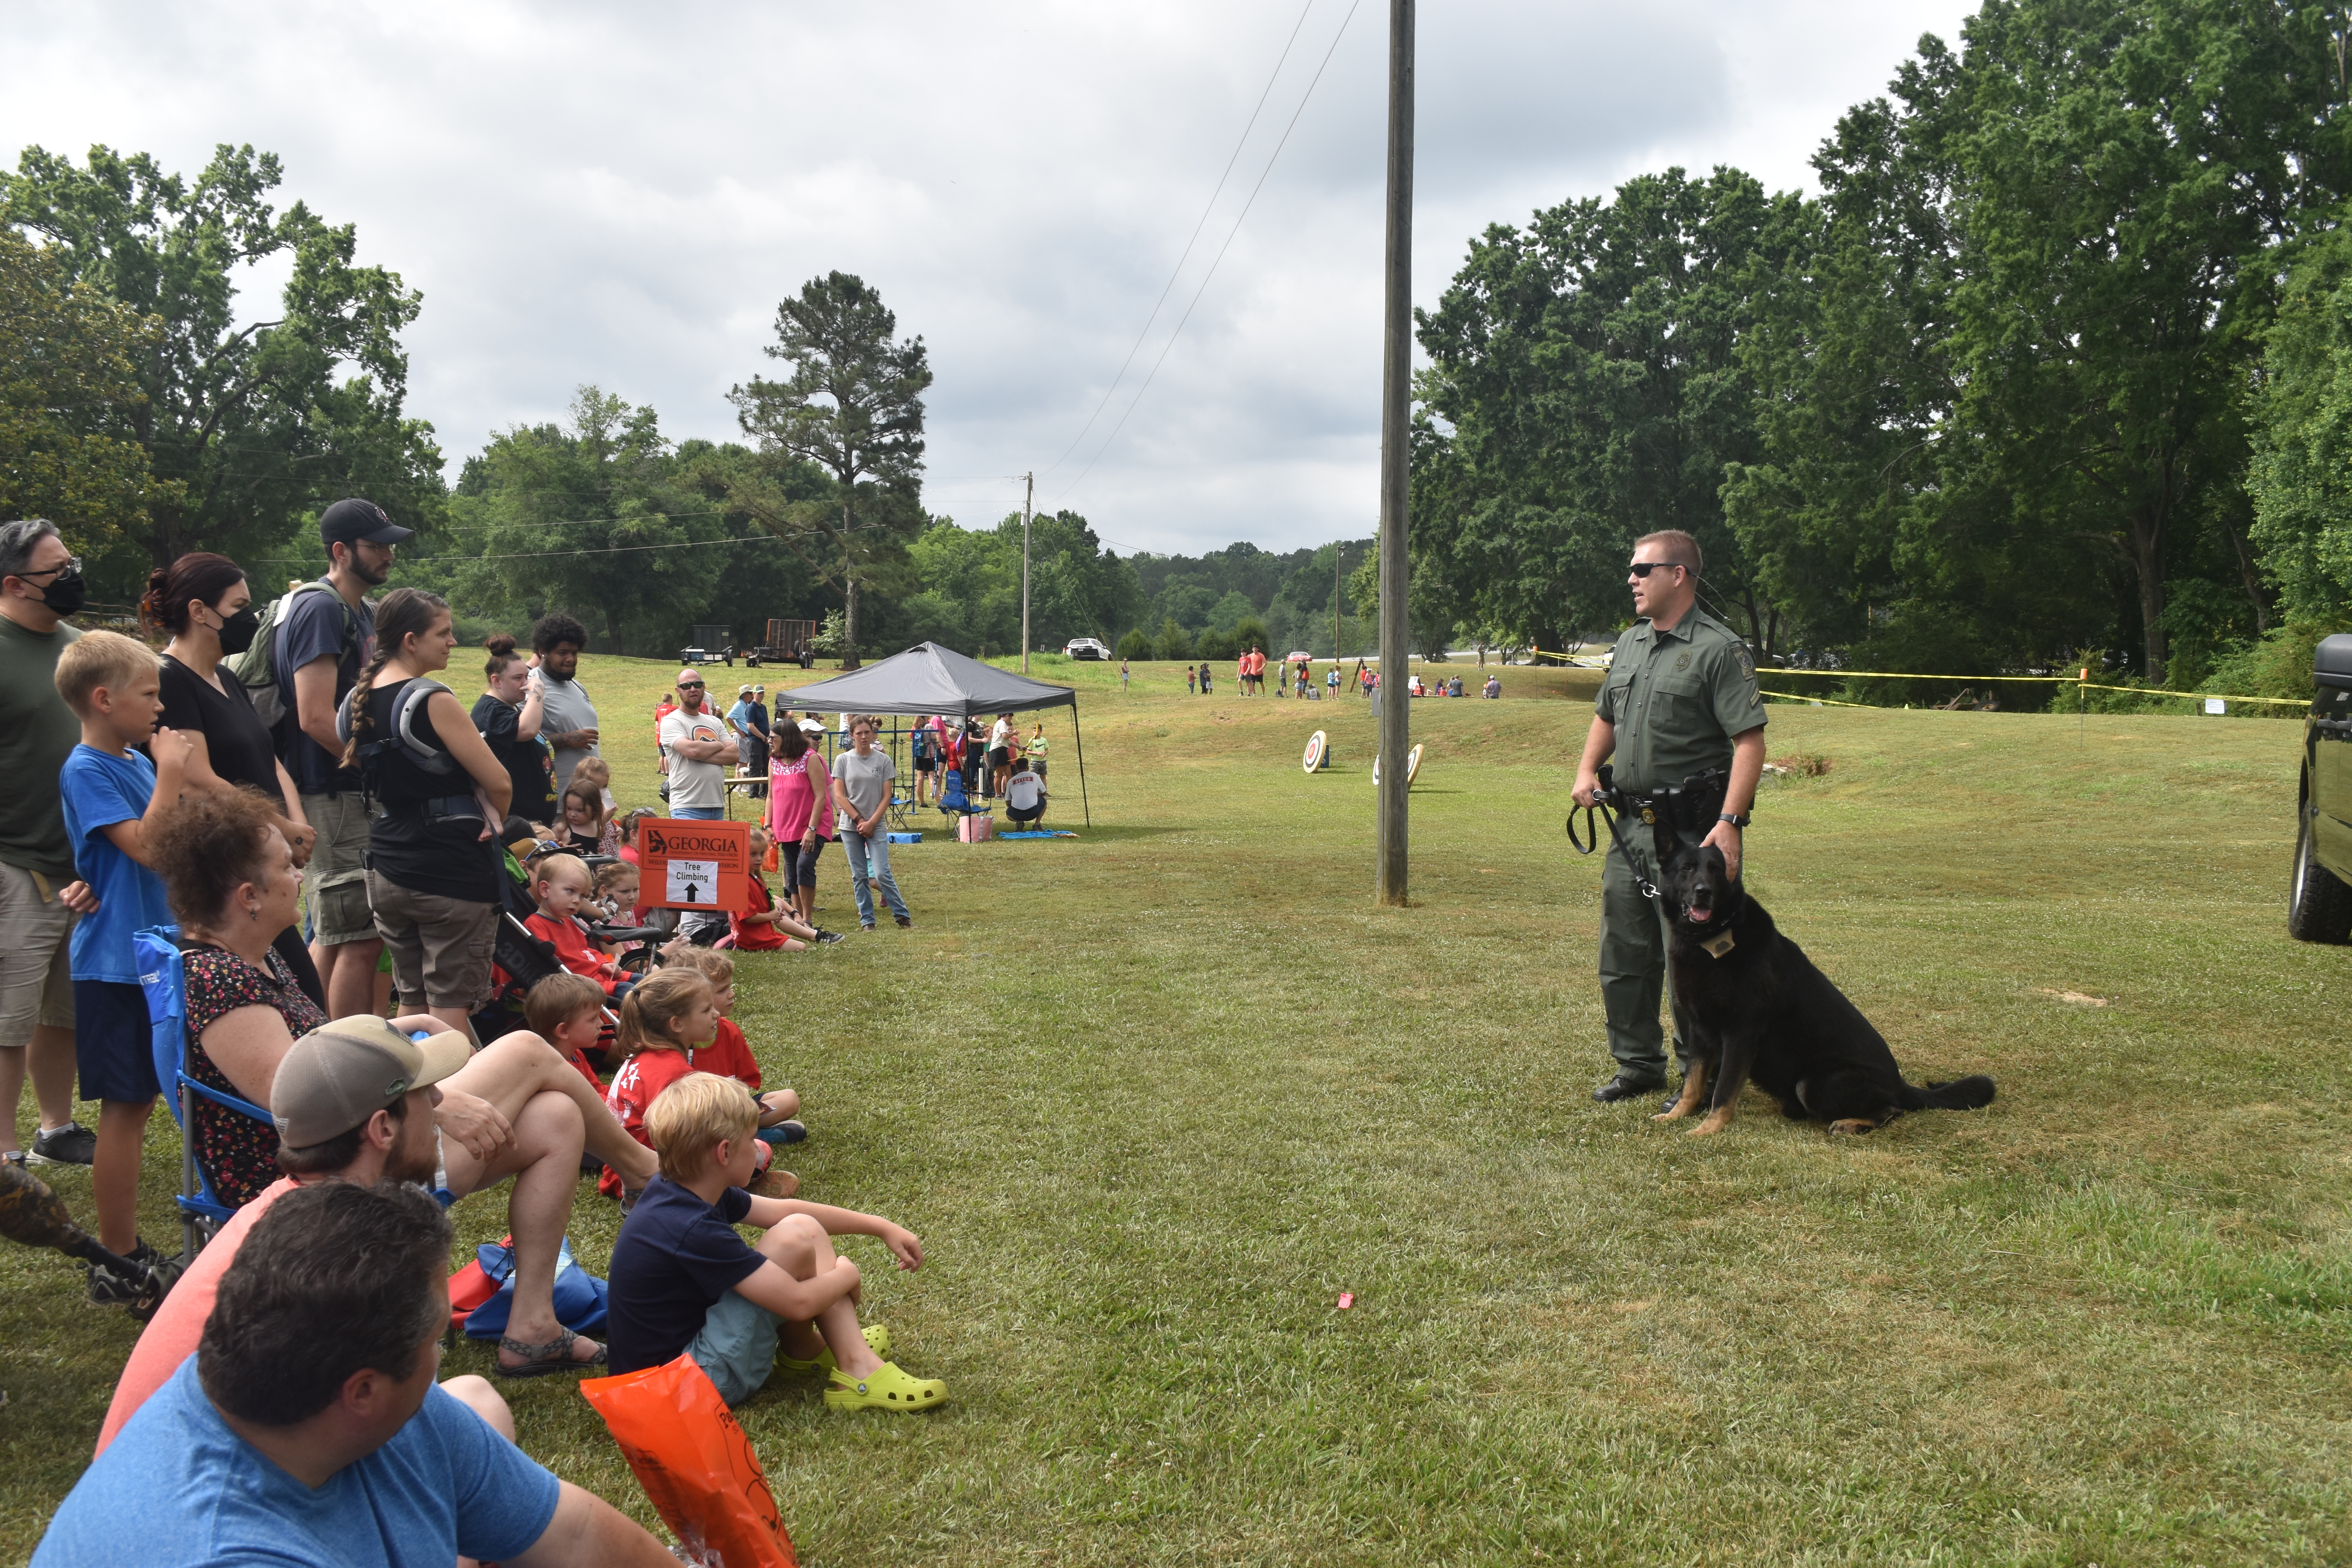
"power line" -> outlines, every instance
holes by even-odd
[[[1150,373],[1106,440],[1076,479],[1051,503],[1056,508],[1088,476],[1139,403],[1205,291],[1287,142],[1361,2],[1354,0],[1276,148],[1227,237]]]
[[[1307,0],[1285,46],[1222,175],[1140,333],[1090,416],[1066,450],[1044,473],[1049,477],[1076,450],[1108,403],[1139,350],[1179,278],[1229,178],[1266,102],[1315,0]]]

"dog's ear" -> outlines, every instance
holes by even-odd
[[[1661,811],[1654,826],[1654,841],[1659,864],[1662,868],[1675,859],[1684,847],[1682,840],[1665,814]]]

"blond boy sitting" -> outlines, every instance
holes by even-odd
[[[878,1216],[795,1200],[755,1197],[743,1189],[756,1168],[759,1106],[740,1082],[698,1071],[663,1089],[646,1115],[646,1132],[659,1157],[660,1173],[637,1198],[611,1252],[608,1353],[614,1374],[667,1363],[683,1352],[693,1357],[731,1407],[752,1396],[778,1366],[793,1373],[826,1373],[828,1407],[908,1412],[939,1407],[947,1400],[943,1382],[915,1378],[882,1358],[889,1343],[886,1328],[858,1329],[861,1273],[832,1247],[834,1235],[867,1235],[882,1240],[903,1269],[915,1270],[923,1261],[919,1237]],[[747,1223],[766,1232],[755,1247],[745,1244],[733,1226]]]

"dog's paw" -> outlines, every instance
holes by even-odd
[[[1829,1131],[1832,1136],[1865,1134],[1874,1130],[1876,1123],[1863,1119],[1848,1118],[1835,1121],[1830,1123]]]
[[[1714,1134],[1726,1131],[1732,1119],[1729,1114],[1723,1112],[1713,1112],[1696,1126],[1689,1130],[1686,1135],[1695,1136]]]

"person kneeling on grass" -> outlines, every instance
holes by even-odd
[[[883,1218],[824,1205],[754,1196],[743,1189],[755,1165],[757,1106],[740,1083],[697,1072],[674,1082],[654,1101],[647,1124],[662,1169],[624,1224],[611,1257],[608,1334],[615,1373],[665,1364],[682,1352],[693,1357],[731,1407],[749,1399],[778,1368],[794,1374],[826,1373],[825,1403],[831,1408],[914,1412],[945,1405],[944,1383],[914,1377],[882,1358],[889,1345],[886,1328],[857,1326],[861,1276],[855,1263],[835,1253],[830,1237],[866,1234],[881,1239],[904,1270],[920,1268],[920,1238]],[[765,1231],[756,1247],[747,1246],[732,1226],[747,1223]]]
[[[697,1056],[713,1047],[720,1022],[714,986],[701,973],[680,963],[656,972],[634,991],[621,1007],[615,1043],[625,1058],[606,1093],[606,1106],[632,1138],[651,1150],[647,1119],[652,1104],[667,1086],[698,1069]],[[770,1168],[772,1147],[762,1141],[755,1152],[756,1166],[747,1177],[758,1195],[785,1198],[798,1191],[798,1177],[789,1171]],[[625,1212],[633,1206],[642,1188],[628,1188],[618,1172],[607,1170],[599,1180],[600,1193],[621,1200]]]
[[[574,1563],[674,1568],[674,1557],[647,1532],[599,1499],[554,1477],[434,1381],[449,1310],[446,1279],[452,1227],[433,1199],[410,1185],[329,1183],[287,1194],[254,1226],[220,1281],[217,1308],[205,1320],[199,1346],[83,1475],[52,1519],[33,1560],[38,1568],[194,1568],[199,1564],[446,1564],[464,1555],[528,1568]]]

